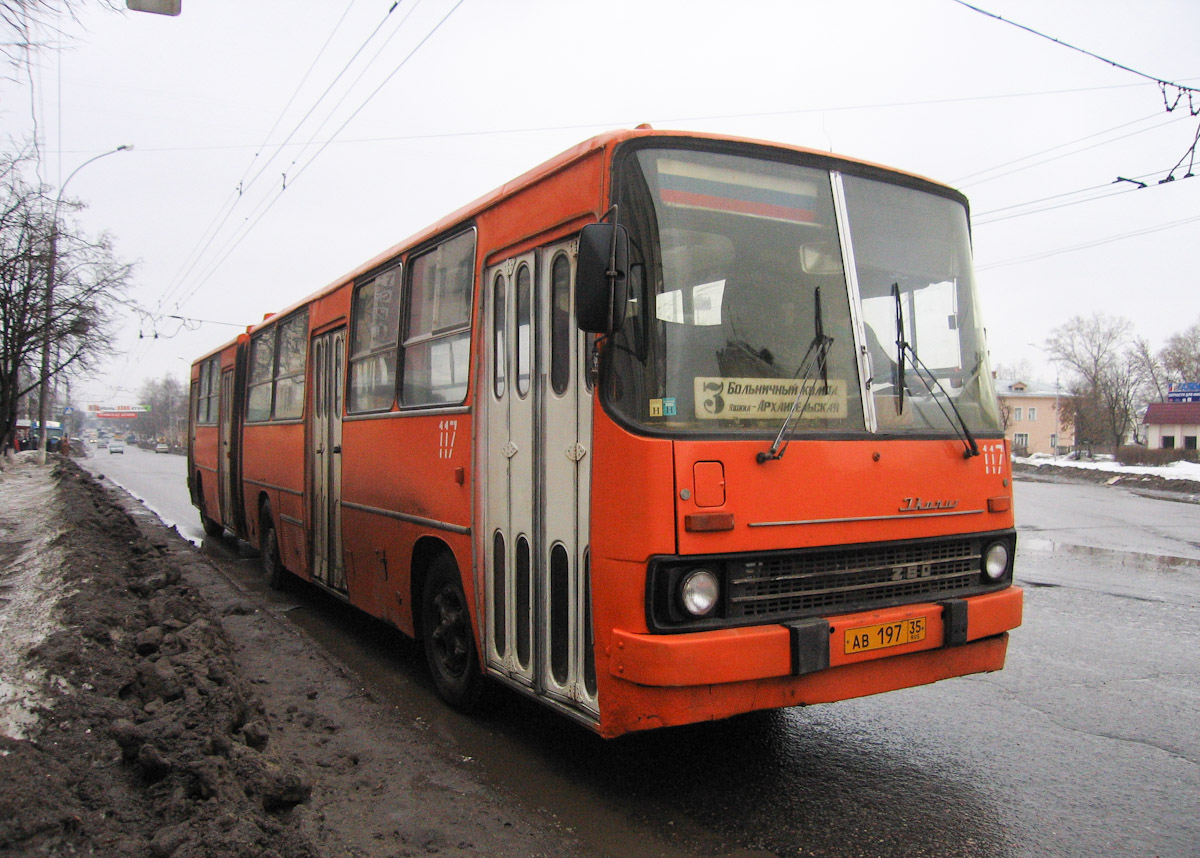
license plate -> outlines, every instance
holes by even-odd
[[[844,635],[844,654],[854,654],[903,645],[924,640],[926,635],[926,619],[921,617],[902,621],[848,629]]]

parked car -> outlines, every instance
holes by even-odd
[[[114,440],[109,443],[108,448],[110,454],[120,453],[123,454],[125,447],[125,442],[118,440]]]
[[[169,453],[169,446],[164,442],[158,442],[155,447],[155,453]]]

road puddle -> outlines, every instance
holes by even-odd
[[[1183,569],[1200,569],[1200,559],[1159,554],[1128,551],[1060,542],[1044,536],[1035,536],[1020,532],[1018,536],[1018,563],[1023,555],[1032,554],[1045,556],[1054,555],[1066,555],[1078,558],[1089,558],[1102,561],[1107,564],[1126,566],[1133,565],[1146,570],[1167,571]]]

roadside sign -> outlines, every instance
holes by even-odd
[[[1200,382],[1183,382],[1172,384],[1169,389],[1167,399],[1172,402],[1200,402]]]

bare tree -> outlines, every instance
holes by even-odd
[[[142,405],[149,406],[150,410],[140,414],[137,423],[137,430],[140,436],[147,436],[177,444],[182,440],[183,428],[187,423],[188,389],[184,381],[168,374],[157,380],[148,380],[143,384],[140,396]]]
[[[1148,341],[1143,337],[1136,337],[1128,350],[1129,359],[1138,376],[1140,385],[1144,388],[1150,399],[1161,402],[1166,400],[1168,380],[1166,370],[1161,355],[1153,355]]]
[[[65,0],[0,0],[0,49],[10,62],[18,61],[29,50],[36,47],[33,38],[34,31],[57,11],[64,10],[70,11],[75,4]]]
[[[1142,383],[1133,355],[1132,326],[1129,320],[1097,312],[1090,317],[1077,316],[1055,329],[1046,343],[1046,351],[1075,377],[1069,389],[1076,398],[1075,421],[1077,440],[1104,441],[1115,449],[1120,446],[1134,424]]]
[[[999,363],[994,365],[994,374],[997,379],[1004,379],[1019,380],[1028,382],[1034,380],[1037,374],[1030,360],[1023,359],[1014,363]]]
[[[78,10],[87,5],[104,7],[114,10],[120,8],[114,0],[0,0],[0,54],[10,62],[17,63],[28,57],[28,52],[40,46],[35,41],[34,33],[42,29],[48,30],[55,39],[65,38],[54,19],[62,12],[74,21]]]
[[[1185,330],[1168,338],[1165,347],[1159,352],[1159,359],[1165,375],[1165,381],[1169,383],[1182,382],[1200,382],[1200,319]]]
[[[53,304],[46,314],[46,290],[50,235],[56,207],[44,189],[26,182],[22,170],[28,159],[19,155],[0,155],[0,445],[11,442],[15,428],[19,399],[37,387],[37,374],[28,370],[39,363],[47,332],[53,348],[50,359],[50,376],[73,375],[92,368],[109,353],[117,302],[131,277],[132,266],[116,260],[109,236],[90,237],[60,221],[57,231],[57,261]],[[81,208],[81,204],[68,201],[57,207],[59,211]]]

